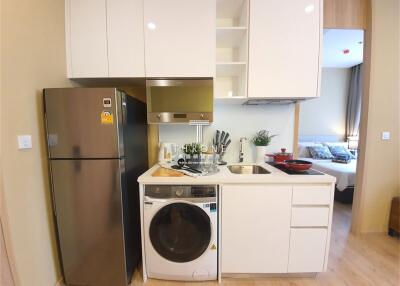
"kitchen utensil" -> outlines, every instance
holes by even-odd
[[[214,174],[218,172],[219,170],[217,167],[217,163],[215,162],[215,158],[216,154],[214,153],[203,153],[202,156],[202,162],[201,166],[202,176],[205,176]]]
[[[286,148],[281,148],[281,152],[279,153],[269,154],[265,154],[268,156],[272,158],[275,163],[282,163],[286,160],[291,160],[293,159],[293,155],[292,153],[288,153],[286,152]]]
[[[223,139],[223,144],[226,146],[227,141],[229,137],[229,133],[227,132],[226,132],[224,140]]]
[[[230,145],[231,141],[230,139],[224,144],[225,148],[223,149],[227,150],[225,149]]]
[[[229,136],[230,136],[228,132],[222,131],[217,130],[216,133],[215,140],[213,137],[212,144],[213,149],[214,157],[218,159],[215,160],[218,165],[225,165],[228,163],[223,160],[223,157],[225,153],[228,146],[229,146],[231,142],[230,138],[228,141]]]
[[[223,141],[225,137],[225,131],[223,131],[221,132],[220,141],[220,145],[224,144],[223,143]]]
[[[170,166],[174,169],[180,169],[188,171],[194,173],[202,173],[202,172],[194,168],[192,168],[188,166],[185,164],[185,160],[181,158],[177,161],[178,165],[176,165]]]
[[[176,171],[169,169],[161,167],[160,167],[150,176],[155,177],[181,177],[185,176],[182,172]]]
[[[311,168],[312,164],[312,162],[301,160],[286,160],[282,163],[285,167],[286,168],[293,171],[297,171],[300,172],[305,171]]]
[[[231,140],[229,140],[229,141],[225,143],[227,144],[222,144],[221,147],[221,152],[219,154],[218,161],[218,165],[226,165],[227,163],[227,162],[223,160],[223,157],[225,153],[227,148],[231,142]]]
[[[174,160],[177,154],[177,145],[174,143],[161,142],[159,145],[159,152],[158,161],[161,162],[170,162]]]

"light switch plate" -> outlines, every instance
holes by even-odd
[[[16,138],[18,138],[18,149],[31,149],[32,147],[32,140],[31,135],[20,135]]]
[[[390,132],[386,131],[382,132],[382,140],[390,140]]]

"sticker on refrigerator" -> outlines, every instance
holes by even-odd
[[[112,107],[111,102],[112,104],[111,98],[103,98],[103,106],[106,108],[110,108]]]
[[[113,124],[113,116],[111,112],[107,111],[103,111],[101,114],[101,124]]]

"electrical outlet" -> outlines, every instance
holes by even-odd
[[[386,131],[382,132],[382,140],[390,140],[390,132]]]
[[[31,149],[32,147],[32,140],[31,135],[18,135],[18,149]]]

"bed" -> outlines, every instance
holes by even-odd
[[[300,159],[309,161],[313,163],[313,169],[314,169],[333,176],[337,178],[336,187],[339,191],[343,191],[349,187],[354,187],[355,183],[356,172],[356,168],[357,160],[351,160],[351,162],[347,164],[337,163],[333,162],[330,160],[318,160],[310,158],[298,158]]]
[[[322,141],[320,136],[318,139],[310,140],[307,142],[299,142],[299,159],[309,161],[313,163],[312,169],[314,169],[333,176],[337,179],[336,185],[335,198],[337,200],[344,203],[352,203],[355,183],[356,177],[356,170],[357,160],[353,159],[350,163],[346,164],[333,162],[329,159],[327,160],[313,159],[310,154],[308,150],[308,146],[325,145],[340,145],[347,146],[347,142],[334,141],[331,139],[328,143],[326,138],[322,139]]]

